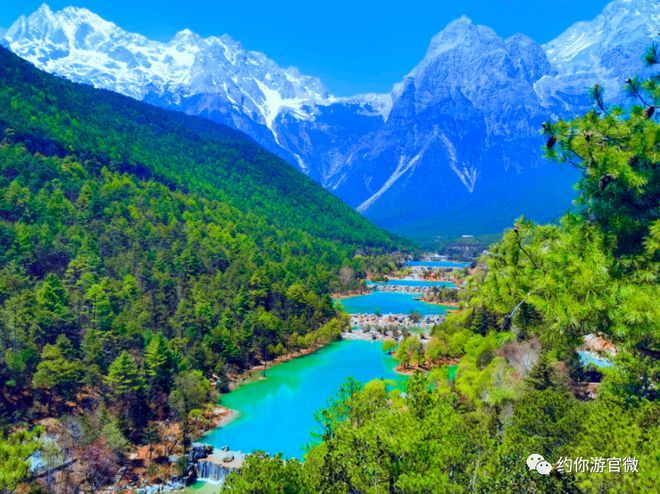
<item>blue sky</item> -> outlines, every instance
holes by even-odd
[[[420,61],[432,36],[443,29],[447,23],[463,14],[467,15],[476,23],[489,25],[503,38],[518,32],[525,33],[540,43],[548,41],[578,20],[589,20],[596,16],[608,2],[603,0],[405,0],[400,2],[365,0],[334,0],[322,2],[309,0],[49,0],[48,4],[55,10],[70,5],[85,7],[127,30],[138,32],[155,39],[166,40],[182,28],[188,28],[204,36],[227,33],[241,42],[248,49],[261,51],[283,66],[296,65],[304,73],[320,77],[332,93],[346,95],[370,91],[387,91]],[[43,0],[2,1],[0,12],[0,26],[7,28],[20,14],[28,14],[37,9]]]

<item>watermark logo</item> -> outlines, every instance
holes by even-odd
[[[553,467],[542,455],[538,454],[532,454],[527,457],[526,464],[530,470],[536,470],[539,474],[544,475],[549,475]]]
[[[615,457],[591,457],[591,459],[580,457],[575,458],[561,457],[554,466],[550,463],[541,455],[535,453],[528,456],[526,462],[529,470],[534,470],[542,475],[549,475],[553,468],[562,473],[636,473],[638,470],[638,460],[633,457],[627,457],[623,458]]]
[[[562,457],[557,461],[556,467],[557,471],[564,473],[602,473],[606,472],[613,473],[636,473],[638,470],[638,460],[634,457],[627,457],[623,458],[617,457],[591,457],[590,459],[581,457],[574,458]]]

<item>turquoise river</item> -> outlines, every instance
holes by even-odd
[[[412,311],[418,312],[422,315],[445,314],[448,308],[447,306],[431,304],[418,300],[421,294],[398,292],[375,291],[368,294],[343,298],[338,301],[346,312],[350,314],[370,313],[393,314],[408,314]]]
[[[380,282],[367,281],[366,286],[392,286],[415,287],[445,287],[456,288],[456,284],[449,281],[434,281],[418,279],[392,279],[386,282]]]
[[[233,450],[248,452],[259,450],[272,454],[281,452],[286,457],[303,458],[305,446],[311,441],[311,433],[316,429],[315,412],[325,407],[343,382],[350,377],[364,383],[376,378],[391,379],[401,383],[406,378],[394,372],[395,362],[391,357],[383,352],[380,342],[344,340],[329,345],[312,354],[279,364],[267,369],[265,378],[246,383],[221,398],[221,404],[239,412],[239,416],[223,427],[216,428],[200,440],[216,447],[228,446]]]

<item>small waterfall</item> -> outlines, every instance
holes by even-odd
[[[197,462],[197,476],[198,480],[215,483],[222,483],[231,470],[228,468],[222,465],[206,459],[202,459]]]
[[[210,447],[211,454],[197,459],[196,464],[197,479],[203,481],[219,484],[223,483],[229,473],[241,467],[245,458],[245,454],[237,451],[229,451],[227,447],[220,450]]]

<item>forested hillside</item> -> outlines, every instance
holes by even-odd
[[[111,92],[71,83],[38,70],[5,49],[0,49],[0,74],[2,89],[0,96],[0,120],[5,138],[15,143],[23,143],[30,152],[61,157],[74,154],[89,167],[106,167],[111,171],[133,174],[136,178],[157,181],[172,189],[203,193],[205,198],[221,200],[244,211],[256,213],[279,226],[292,226],[319,236],[366,244],[389,245],[390,240],[386,234],[319,187],[312,181],[257,145],[248,136],[202,118],[195,118],[157,108]]]
[[[369,382],[364,389],[352,382],[346,384],[328,409],[319,414],[320,432],[303,463],[258,455],[250,457],[242,470],[230,476],[223,492],[235,494],[272,492],[339,493],[655,493],[660,465],[660,433],[658,393],[660,378],[660,288],[658,281],[660,254],[660,176],[658,169],[660,127],[656,116],[660,97],[659,77],[646,80],[630,79],[625,83],[635,105],[627,110],[604,106],[602,86],[593,88],[595,109],[580,118],[543,125],[547,155],[562,163],[569,163],[580,169],[578,212],[564,217],[560,225],[538,225],[523,218],[486,252],[463,294],[462,307],[434,329],[426,346],[414,335],[400,343],[395,355],[402,367],[421,370],[409,380],[405,394],[382,381]],[[604,364],[582,364],[577,352],[596,339],[604,350]],[[542,455],[548,463],[539,470],[525,463],[530,455]],[[657,68],[659,51],[653,46],[644,59]]]
[[[41,72],[4,49],[0,49],[0,464],[0,490],[13,489],[24,465],[12,456],[18,435],[2,442],[3,432],[45,418],[66,415],[89,433],[72,444],[74,448],[93,448],[91,453],[69,451],[67,455],[98,458],[82,464],[92,476],[103,459],[106,470],[100,483],[106,482],[130,443],[149,441],[149,421],[171,417],[178,420],[185,438],[188,413],[210,398],[209,378],[215,375],[220,389],[227,385],[226,375],[290,351],[309,348],[336,338],[344,322],[335,314],[330,291],[350,287],[353,277],[338,277],[339,270],[358,273],[368,265],[369,257],[395,248],[395,241],[310,180],[239,133],[205,120],[158,109],[121,96],[68,82]]]

